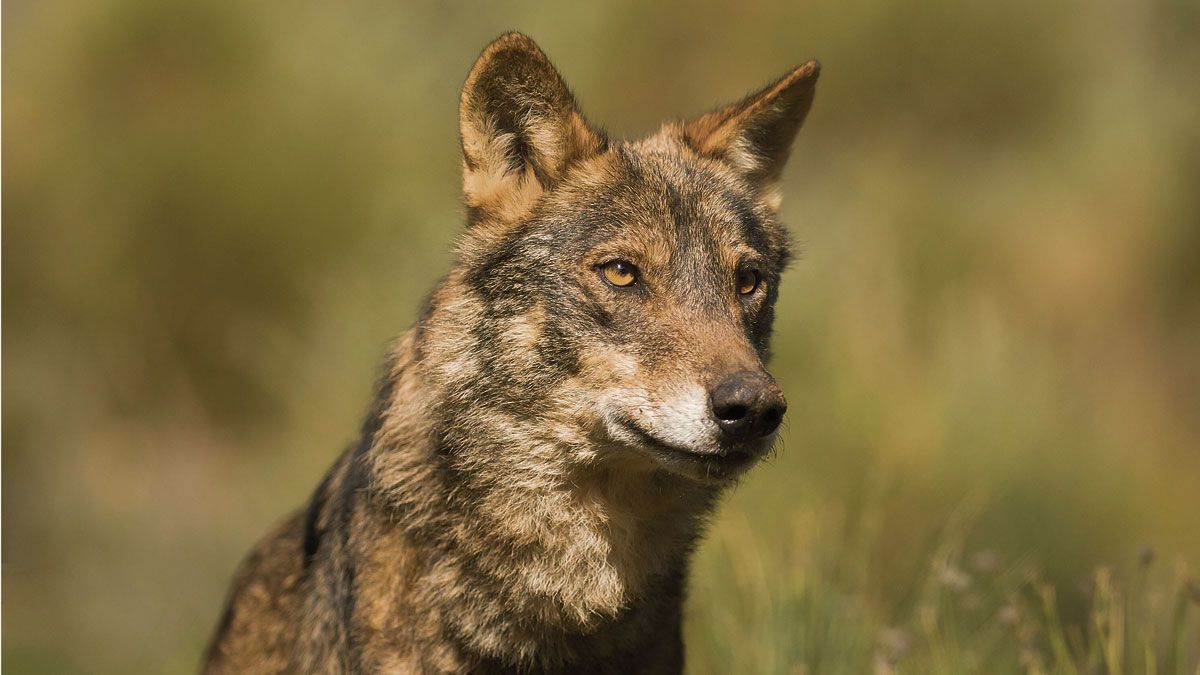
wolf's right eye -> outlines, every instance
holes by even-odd
[[[745,296],[752,294],[759,288],[761,276],[757,269],[747,269],[738,272],[735,279],[738,295]]]
[[[603,264],[600,269],[601,277],[609,284],[615,287],[624,288],[632,286],[637,283],[638,279],[637,268],[631,263],[621,260],[616,260]]]

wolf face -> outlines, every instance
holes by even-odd
[[[431,298],[423,328],[442,386],[472,403],[476,424],[500,435],[527,436],[532,425],[545,430],[546,442],[561,448],[560,462],[660,469],[698,482],[721,482],[735,477],[771,447],[787,406],[782,393],[765,368],[780,276],[789,256],[787,232],[776,220],[776,184],[794,137],[811,105],[819,66],[811,61],[746,99],[690,121],[665,125],[656,135],[636,142],[611,141],[586,121],[557,71],[529,37],[511,33],[492,44],[479,58],[464,87],[460,111],[468,226],[459,248],[459,265]]]

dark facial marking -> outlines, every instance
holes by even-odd
[[[763,222],[754,212],[750,202],[747,198],[731,190],[725,190],[722,195],[723,206],[734,214],[740,226],[740,233],[746,244],[764,256],[770,253],[770,243],[765,231]]]

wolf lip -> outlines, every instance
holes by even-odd
[[[645,445],[670,458],[704,466],[718,466],[728,469],[740,468],[749,464],[758,458],[761,453],[748,449],[737,449],[723,450],[717,453],[702,453],[667,443],[654,436],[632,421],[624,420],[622,425],[637,436]]]

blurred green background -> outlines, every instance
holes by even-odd
[[[804,250],[782,287],[774,369],[792,404],[782,449],[726,502],[696,562],[687,622],[689,658],[695,672],[893,672],[927,672],[1010,671],[1053,659],[1052,634],[987,642],[1031,577],[1055,584],[1064,621],[1090,622],[1098,567],[1166,589],[1142,594],[1149,615],[1172,614],[1174,587],[1200,559],[1200,5],[1192,0],[842,2],[485,4],[200,0],[12,0],[3,6],[3,665],[14,673],[193,672],[237,561],[268,525],[301,502],[356,429],[387,341],[412,323],[419,300],[446,268],[463,213],[459,201],[458,90],[479,49],[506,28],[533,34],[562,70],[590,117],[618,136],[636,136],[745,93],[811,56],[824,62],[820,91],[785,178],[783,216]],[[1197,658],[1195,609],[1183,627],[1185,660]]]

